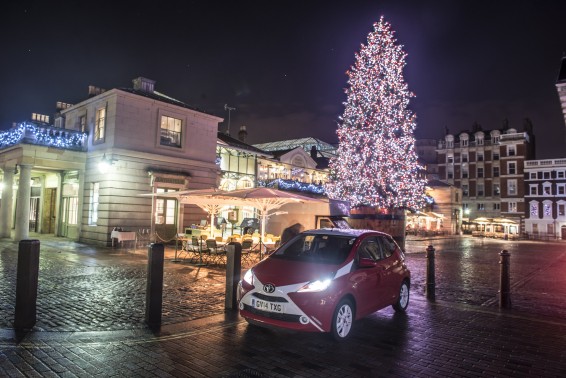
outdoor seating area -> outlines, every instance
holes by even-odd
[[[175,261],[184,262],[195,264],[225,266],[227,262],[227,247],[230,243],[235,242],[240,243],[242,247],[242,266],[248,267],[258,262],[277,247],[280,241],[280,237],[269,234],[266,235],[266,242],[260,241],[259,234],[243,235],[236,234],[224,237],[218,236],[211,238],[206,234],[197,236],[180,233],[176,235],[175,250]]]

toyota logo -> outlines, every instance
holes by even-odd
[[[263,286],[263,291],[267,293],[273,293],[275,290],[275,285],[268,283]]]

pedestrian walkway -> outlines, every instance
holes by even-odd
[[[566,319],[501,309],[496,306],[476,306],[442,301],[428,302],[419,290],[411,290],[411,301],[407,315],[400,315],[388,308],[356,322],[352,339],[338,344],[325,334],[308,334],[251,327],[235,313],[224,311],[224,268],[198,268],[188,263],[173,263],[174,249],[168,248],[166,252],[163,325],[159,330],[149,330],[143,323],[146,260],[145,251],[127,252],[121,249],[97,248],[54,238],[41,241],[41,258],[37,326],[29,332],[17,332],[12,329],[16,243],[0,240],[0,322],[0,376],[83,377],[333,377],[566,377],[566,339],[563,335]]]

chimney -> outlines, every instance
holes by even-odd
[[[90,84],[88,91],[88,97],[90,98],[98,95],[106,91],[107,90],[91,85]]]
[[[246,126],[240,126],[240,129],[238,133],[238,138],[241,142],[246,143],[247,136],[248,134],[246,128]]]
[[[133,89],[136,90],[142,91],[148,93],[153,93],[154,89],[155,81],[143,77],[139,77],[137,78],[132,80],[133,82]]]
[[[311,158],[316,159],[317,157],[317,151],[316,146],[312,146],[311,149],[310,153],[311,157]]]

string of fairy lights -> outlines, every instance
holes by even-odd
[[[0,149],[21,143],[37,144],[42,145],[59,148],[79,150],[83,148],[87,137],[87,133],[71,130],[67,130],[49,126],[42,126],[31,123],[24,122],[18,124],[14,127],[6,131],[0,133]]]
[[[330,197],[348,201],[354,206],[366,205],[381,208],[389,208],[402,207],[417,210],[425,204],[425,180],[418,175],[422,168],[418,163],[414,143],[415,116],[408,108],[410,98],[414,96],[409,90],[403,76],[406,54],[397,43],[390,25],[382,18],[374,25],[374,31],[369,33],[366,46],[362,44],[360,51],[355,54],[355,62],[348,72],[345,108],[337,132],[339,143],[337,157],[330,160],[331,178],[325,189]]]

